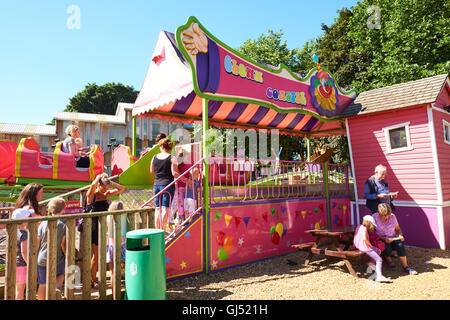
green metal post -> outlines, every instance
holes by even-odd
[[[134,116],[132,120],[132,155],[136,157],[137,152],[136,148],[137,134],[136,117]]]
[[[310,136],[308,136],[306,137],[307,147],[306,145],[307,149],[307,162],[310,162],[311,160],[311,143]]]
[[[209,148],[207,144],[208,122],[208,99],[202,99],[202,155],[204,159],[203,162],[203,201],[205,216],[204,214],[205,242],[205,271],[207,275],[209,272],[209,238],[210,240],[209,233],[208,223],[210,214],[209,191]]]
[[[328,161],[324,162],[323,170],[324,188],[324,190],[326,199],[327,213],[327,224],[328,228],[331,228],[332,227],[331,222],[331,210],[330,203],[329,190],[328,171]]]

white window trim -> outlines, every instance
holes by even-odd
[[[414,149],[411,144],[410,136],[410,132],[409,128],[410,122],[404,122],[406,123],[402,123],[386,127],[382,129],[384,132],[386,144],[386,152],[387,154],[400,152],[405,151],[413,150]],[[407,146],[405,147],[394,149],[391,148],[391,144],[389,135],[389,131],[394,129],[403,128],[401,127],[405,127],[406,138],[407,142]]]
[[[443,120],[443,127],[444,143],[445,143],[449,145],[450,145],[450,141],[446,139],[445,133],[445,129],[446,125],[448,128],[448,132],[450,132],[450,123],[448,122],[444,119]]]

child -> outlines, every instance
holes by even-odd
[[[42,185],[37,183],[30,183],[22,190],[16,202],[11,218],[14,219],[18,219],[39,216],[39,201],[42,200],[44,191]],[[18,227],[17,246],[16,273],[16,300],[24,300],[24,291],[26,283],[27,267],[27,237],[28,239],[27,223],[23,223]]]
[[[38,300],[44,300],[46,293],[47,246],[48,221],[43,221],[38,228],[38,265],[37,269],[38,277]],[[57,225],[57,248],[56,285],[58,298],[62,297],[62,284],[64,280],[65,266],[66,236],[65,225],[61,220],[58,220]],[[51,200],[48,205],[48,211],[52,216],[63,214],[66,207],[65,200],[59,197],[58,197]]]
[[[368,255],[375,261],[376,265],[376,277],[375,281],[379,282],[383,282],[390,281],[390,278],[387,278],[382,275],[382,258],[380,257],[381,251],[380,249],[372,245],[369,240],[369,236],[368,231],[374,230],[376,226],[375,222],[372,216],[368,215],[363,217],[363,221],[362,225],[358,226],[355,232],[354,241],[354,246],[361,251],[364,252]]]
[[[27,222],[25,222],[20,225],[18,229],[17,242],[17,248],[16,271],[16,300],[24,300],[24,292],[26,283],[27,271],[27,257],[27,241],[28,237]],[[12,219],[24,219],[33,216],[39,216],[35,214],[33,209],[20,208],[13,211],[12,215]]]
[[[187,213],[188,212],[191,216],[193,213],[197,208],[198,190],[199,192],[200,183],[198,182],[199,176],[199,170],[196,166],[196,168],[192,169],[192,178],[191,178],[187,181],[187,185],[186,198],[184,202],[184,206]]]
[[[114,270],[113,266],[114,256],[114,237],[113,239],[114,222],[113,224],[114,219],[112,215],[108,215],[107,220],[107,229],[108,239],[106,249],[106,263],[108,263],[109,268],[111,272],[111,281],[112,289],[114,286]],[[121,235],[120,233],[121,240],[121,258],[122,264],[124,264],[126,248],[127,217],[126,214],[121,214]],[[115,200],[109,205],[108,211],[124,210],[123,201]]]
[[[185,219],[185,210],[184,203],[185,205],[186,183],[188,180],[188,175],[184,175],[176,184],[177,196],[176,202],[177,200],[177,217],[175,221],[174,221],[176,225],[182,223]],[[185,163],[184,158],[185,156],[182,148],[180,148],[177,154],[177,158],[178,168],[180,175],[184,173],[185,171],[189,169],[190,165]]]
[[[79,151],[85,151],[90,150],[90,147],[89,146],[85,147],[83,147],[83,142],[81,138],[79,137],[75,139],[75,142]]]

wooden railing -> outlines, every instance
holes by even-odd
[[[10,219],[0,220],[0,228],[6,226],[7,236],[7,242],[4,300],[14,300],[16,295],[16,271],[17,237],[18,226],[26,222],[28,223],[27,261],[27,275],[25,295],[26,300],[35,300],[37,292],[37,270],[38,244],[37,234],[39,222],[48,221],[46,296],[46,300],[56,300],[56,287],[57,223],[60,218],[66,221],[66,233],[65,280],[64,293],[65,299],[71,300],[75,299],[75,286],[71,285],[74,281],[74,274],[68,272],[76,266],[80,268],[82,289],[81,300],[91,300],[91,258],[92,252],[91,243],[92,217],[98,217],[99,238],[98,242],[99,258],[98,263],[99,299],[107,299],[106,276],[106,246],[107,242],[106,221],[108,215],[113,216],[114,259],[113,263],[114,277],[112,292],[113,299],[122,299],[121,291],[121,214],[127,214],[127,231],[143,228],[154,228],[154,208],[146,208],[105,212],[74,214],[28,218],[24,219]],[[75,254],[76,219],[83,218],[83,230],[80,234],[80,248],[78,258]],[[140,214],[142,222],[138,224],[135,218],[136,213]],[[81,260],[81,265],[77,266],[77,258]]]

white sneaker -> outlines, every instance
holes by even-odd
[[[384,275],[377,275],[376,279],[374,280],[377,282],[390,282],[391,280],[391,278],[387,277],[382,276]]]

